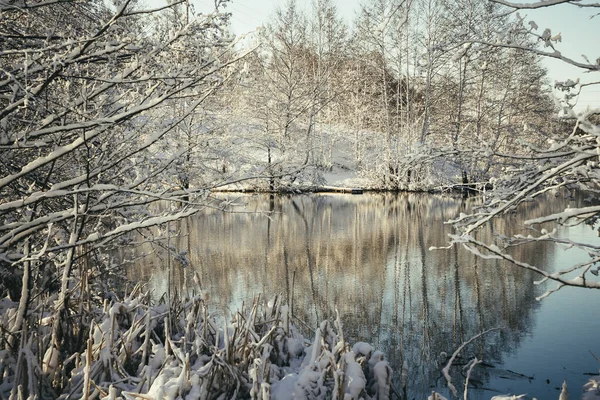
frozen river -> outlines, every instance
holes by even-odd
[[[463,352],[452,372],[456,384],[463,383],[462,368],[473,356],[485,361],[475,368],[469,393],[472,399],[487,399],[499,393],[528,394],[539,399],[557,398],[563,379],[567,380],[572,398],[578,398],[589,374],[598,373],[600,364],[592,355],[600,356],[599,291],[566,288],[541,301],[535,299],[547,288],[534,285],[539,276],[499,261],[484,261],[459,248],[429,251],[430,246],[445,246],[452,227],[442,223],[469,207],[472,200],[431,194],[366,194],[362,195],[298,195],[294,196],[228,195],[241,205],[226,213],[210,209],[172,227],[170,244],[176,253],[186,252],[187,266],[172,260],[172,288],[185,295],[201,292],[209,294],[211,307],[218,314],[228,313],[260,293],[270,297],[278,293],[293,304],[294,315],[311,326],[339,310],[349,341],[368,341],[385,353],[399,379],[401,365],[405,360],[409,366],[408,398],[422,398],[434,388],[448,395],[441,373],[446,354],[451,354],[465,341],[487,329],[502,328],[478,339]],[[137,279],[148,279],[155,294],[166,292],[168,280],[165,253],[157,246],[145,244],[141,251],[154,254],[138,261],[129,274]],[[489,226],[481,235],[519,231],[523,220],[554,210],[562,210],[575,201],[552,196]],[[525,261],[551,270],[562,263],[585,255],[544,244],[534,244],[516,251],[514,255]],[[560,231],[561,235],[576,236],[600,244],[595,230],[585,225]]]

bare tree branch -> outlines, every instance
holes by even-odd
[[[512,8],[519,9],[535,9],[547,7],[554,6],[559,4],[568,3],[574,4],[580,0],[551,0],[541,1],[529,3],[517,3],[509,1],[503,0],[489,0],[495,3],[504,5]]]

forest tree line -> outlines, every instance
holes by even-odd
[[[341,18],[333,0],[317,0],[309,10],[301,10],[294,1],[287,1],[254,36],[252,43],[257,48],[244,59],[241,76],[220,92],[220,97],[236,99],[218,110],[234,123],[221,127],[232,149],[245,148],[222,155],[222,171],[243,170],[249,166],[274,179],[254,181],[259,188],[274,190],[300,182],[314,186],[319,184],[321,175],[337,165],[357,171],[370,187],[385,189],[432,190],[454,185],[487,182],[505,168],[517,165],[504,156],[530,153],[530,146],[546,141],[557,127],[556,108],[541,58],[524,49],[541,45],[520,28],[523,21],[506,12],[506,8],[490,2],[418,0],[364,2],[351,26]],[[493,44],[508,40],[514,45],[513,49],[498,47]]]

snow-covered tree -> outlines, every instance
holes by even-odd
[[[309,45],[307,19],[294,0],[290,0],[277,9],[272,19],[260,33],[258,50],[248,59],[247,68],[248,72],[237,89],[237,94],[243,101],[242,113],[246,127],[241,143],[249,166],[265,179],[257,180],[257,188],[271,191],[285,189],[293,184],[314,182],[314,169],[310,168],[309,160],[312,149],[309,145],[314,124],[319,91],[313,90],[311,71],[316,58]]]
[[[528,140],[539,128],[535,122],[522,121],[521,129],[517,133],[520,143],[527,151],[520,156],[502,154],[503,158],[511,159],[520,166],[507,167],[504,175],[494,182],[494,190],[480,208],[467,215],[461,215],[453,221],[460,231],[452,237],[453,243],[463,245],[475,253],[487,258],[507,259],[521,267],[539,273],[542,282],[555,282],[554,286],[545,291],[547,295],[565,286],[600,289],[599,270],[600,253],[597,247],[582,239],[562,238],[555,228],[565,225],[586,224],[596,228],[600,217],[598,198],[600,171],[598,167],[598,137],[600,133],[600,111],[597,107],[578,112],[567,106],[561,112],[560,119],[556,118],[557,133],[547,132],[547,142],[540,144],[532,143]],[[525,222],[525,226],[530,229],[531,234],[514,236],[499,235],[494,243],[485,242],[478,238],[478,231],[491,220],[500,218],[525,203],[533,201],[540,195],[549,192],[569,196],[576,192],[586,193],[588,205],[569,208],[559,213],[539,216]],[[494,43],[483,40],[479,42],[507,49],[523,51],[560,59],[570,64],[578,66],[582,72],[596,74],[600,73],[600,63],[589,60],[595,60],[599,54],[585,54],[580,62],[559,52],[559,36],[551,34],[551,27],[539,33],[537,23],[518,16],[514,26]],[[532,242],[550,242],[584,250],[590,257],[588,261],[566,266],[558,271],[548,271],[544,266],[524,262],[513,255],[511,248]],[[581,6],[580,2],[562,1],[540,2],[526,4],[492,0],[513,9],[529,9],[552,6],[564,3],[568,6]],[[581,84],[578,80],[571,79],[554,84],[567,96],[566,105],[573,97],[573,93],[599,83]],[[532,35],[541,46],[528,46],[510,40],[513,33],[519,35],[525,33]],[[585,4],[593,12],[597,12],[598,4]]]
[[[409,115],[406,110],[416,94],[408,85],[409,78],[398,62],[402,57],[405,50],[403,41],[397,39],[403,35],[408,36],[408,20],[412,2],[380,0],[363,7],[357,19],[352,42],[351,62],[348,67],[349,73],[355,77],[352,87],[351,97],[357,115],[353,117],[356,126],[355,151],[364,173],[382,187],[398,188],[398,169],[399,159],[403,157],[406,144],[411,141]],[[372,133],[359,137],[360,130],[368,130]]]
[[[445,17],[446,34],[449,38],[445,46],[450,51],[451,59],[445,66],[433,89],[437,103],[434,107],[434,113],[437,117],[436,123],[432,124],[437,133],[431,140],[439,146],[448,143],[452,152],[451,162],[458,171],[462,183],[486,182],[496,171],[495,165],[503,165],[503,160],[492,155],[496,152],[511,154],[522,154],[524,150],[518,146],[514,146],[516,125],[521,126],[525,120],[533,120],[542,130],[550,128],[550,115],[555,110],[546,83],[546,72],[540,65],[539,57],[518,49],[505,49],[478,42],[484,38],[491,43],[501,33],[509,29],[511,22],[506,15],[500,12],[498,6],[492,3],[458,2],[445,4],[449,11]],[[532,44],[525,34],[512,36],[513,42],[526,46]],[[532,143],[536,135],[531,135]]]
[[[331,126],[339,117],[339,110],[336,99],[348,89],[343,85],[336,85],[340,78],[340,74],[345,61],[347,42],[347,29],[345,24],[341,19],[332,0],[315,0],[313,4],[313,8],[309,20],[309,48],[314,54],[309,65],[309,98],[310,106],[308,112],[306,126],[306,134],[308,145],[311,150],[311,157],[310,162],[324,168],[330,167],[332,163],[332,154],[335,138],[331,131]]]
[[[191,215],[205,204],[206,193],[201,187],[194,191],[181,184],[174,166],[188,151],[187,145],[174,151],[164,151],[177,130],[229,76],[233,39],[223,30],[227,16],[217,10],[160,31],[160,13],[169,13],[178,3],[155,10],[141,10],[132,0],[111,4],[101,1],[79,2],[3,2],[0,6],[1,63],[0,78],[0,252],[1,294],[19,302],[17,311],[2,328],[1,351],[8,351],[1,362],[3,384],[12,386],[12,396],[53,397],[63,390],[70,367],[68,356],[85,344],[90,321],[82,308],[93,295],[92,283],[104,285],[104,289],[110,290],[112,271],[106,268],[110,248],[122,244],[128,232]],[[169,102],[178,102],[178,113],[157,116],[156,110]],[[168,200],[180,205],[168,213],[150,205],[160,200]],[[177,62],[179,53],[186,50],[194,50],[193,62]],[[43,335],[39,321],[47,316],[51,334]],[[33,364],[37,358],[23,355],[32,350],[44,364],[38,368]]]

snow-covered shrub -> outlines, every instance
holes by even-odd
[[[195,297],[185,301],[176,297],[167,303],[151,304],[149,296],[141,293],[138,285],[132,294],[94,305],[89,311],[92,318],[88,338],[84,340],[82,348],[68,357],[68,364],[60,361],[57,347],[46,341],[43,348],[38,349],[32,342],[23,348],[23,354],[37,381],[48,387],[48,379],[63,380],[63,394],[46,392],[45,397],[72,398],[132,399],[139,395],[157,399],[214,399],[218,398],[287,399],[292,393],[296,398],[315,399],[386,399],[391,398],[391,370],[383,354],[362,341],[352,346],[344,340],[341,320],[322,321],[310,342],[299,332],[291,321],[290,309],[278,296],[268,302],[256,298],[251,307],[238,311],[224,320],[210,314],[205,298]],[[9,350],[0,350],[0,369],[3,373],[0,383],[0,396],[8,398],[13,388],[16,361]],[[3,311],[2,324],[15,315],[18,304],[5,299],[0,304]],[[37,351],[44,351],[43,366],[36,364]]]

